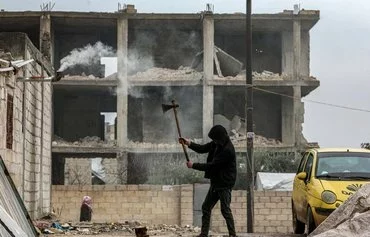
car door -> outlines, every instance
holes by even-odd
[[[296,213],[299,220],[304,220],[302,219],[306,217],[303,215],[305,207],[303,205],[303,201],[305,197],[305,184],[303,180],[298,179],[296,174],[294,180],[293,187],[293,191],[292,195],[294,208]],[[306,152],[302,157],[298,168],[297,173],[298,174],[304,171],[305,166],[309,152]]]
[[[310,152],[307,154],[307,158],[304,169],[304,172],[306,172],[307,176],[305,180],[303,180],[303,184],[302,193],[303,196],[302,201],[301,211],[303,211],[299,214],[305,219],[307,215],[307,210],[308,198],[310,186],[312,171],[314,159],[314,157],[313,153]]]

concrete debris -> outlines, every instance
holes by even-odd
[[[274,147],[278,146],[282,146],[283,144],[282,142],[276,139],[268,138],[259,135],[255,135],[254,140],[254,145],[258,146],[259,147],[266,147],[270,146]],[[244,135],[240,136],[240,135],[237,136],[235,135],[230,137],[235,147],[246,147],[246,136]]]
[[[42,221],[35,221],[35,225],[39,228],[42,233],[47,234],[53,234],[53,236],[76,235],[92,235],[107,234],[116,236],[131,236],[137,232],[137,230],[146,229],[146,234],[150,236],[174,236],[195,235],[201,231],[199,227],[187,225],[182,227],[177,225],[168,225],[164,224],[152,225],[146,225],[137,221],[126,221],[122,223],[103,223],[81,222],[76,223],[68,222],[70,223],[60,224],[57,220],[53,220],[48,222]],[[42,225],[38,224],[42,222]]]
[[[245,123],[241,117],[237,115],[235,115],[231,121],[229,120],[224,116],[220,114],[216,114],[215,116],[214,114],[214,125],[219,124],[225,127],[229,134],[230,138],[233,143],[235,147],[245,147],[246,145]],[[264,137],[259,135],[255,135],[254,144],[261,147],[270,146],[279,146],[283,144],[278,140]]]
[[[238,60],[221,49],[215,46],[215,51],[217,58],[215,57],[218,61],[219,65],[222,75],[227,76],[235,76],[239,74],[241,72],[243,64]],[[217,66],[217,61],[216,64]]]
[[[200,80],[202,77],[202,73],[198,72],[195,70],[189,67],[180,66],[177,70],[173,69],[165,68],[156,68],[158,67],[151,68],[144,72],[139,72],[134,75],[129,76],[129,79],[138,80]]]
[[[116,141],[104,141],[99,138],[100,137],[94,136],[89,136],[82,138],[77,141],[71,142],[66,141],[62,138],[55,135],[52,144],[54,146],[72,146],[91,147],[112,147],[116,146]]]
[[[10,61],[14,60],[14,59],[11,54],[10,52],[6,52],[2,49],[0,49],[0,58],[5,60]]]
[[[154,151],[157,150],[176,150],[178,147],[179,149],[179,143],[175,142],[171,143],[157,143],[141,142],[130,141],[132,140],[128,141],[127,146],[128,148],[137,149],[149,149]]]
[[[234,77],[235,76],[239,74],[242,69],[243,64],[238,60],[218,47],[216,45],[214,48],[214,59],[215,71],[219,77],[228,76]],[[203,64],[202,66],[203,58],[203,51],[201,51],[196,54],[191,65],[191,68],[195,69],[198,71],[203,71]]]
[[[80,74],[82,75],[71,75],[67,74],[63,76],[63,80],[90,80],[97,79],[101,79],[103,78],[97,77],[95,77],[95,76],[91,74],[87,76],[86,77],[85,73]]]
[[[284,80],[288,79],[288,76],[281,75],[277,73],[274,73],[266,70],[260,73],[256,72],[252,72],[253,78],[253,80]],[[233,77],[231,76],[223,77],[215,76],[216,81],[217,80],[224,79],[243,80],[246,80],[246,71],[244,70],[237,75]]]
[[[220,114],[215,114],[213,118],[214,124],[214,125],[218,124],[216,125],[222,125],[226,129],[229,134],[230,134],[230,120],[225,117],[224,115]]]
[[[370,230],[369,222],[370,216],[370,184],[365,184],[356,192],[349,197],[346,201],[327,217],[325,221],[320,224],[309,236],[310,237],[314,236],[317,237],[346,237],[365,236],[369,236]]]

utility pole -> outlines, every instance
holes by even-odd
[[[246,105],[245,112],[246,116],[247,142],[247,155],[246,159],[247,175],[246,173],[247,181],[247,233],[253,233],[254,213],[254,170],[253,147],[253,141],[254,137],[253,126],[253,90],[252,67],[252,40],[251,7],[252,7],[251,0],[246,0],[247,4],[246,5]]]

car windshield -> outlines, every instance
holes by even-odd
[[[370,153],[352,152],[323,152],[318,154],[318,160],[316,168],[316,177],[321,178],[343,178],[366,179],[370,179]]]

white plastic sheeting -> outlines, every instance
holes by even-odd
[[[295,173],[275,173],[259,172],[257,173],[256,182],[256,189],[262,191],[262,190],[281,191],[292,191],[293,189],[293,183],[295,175]]]

